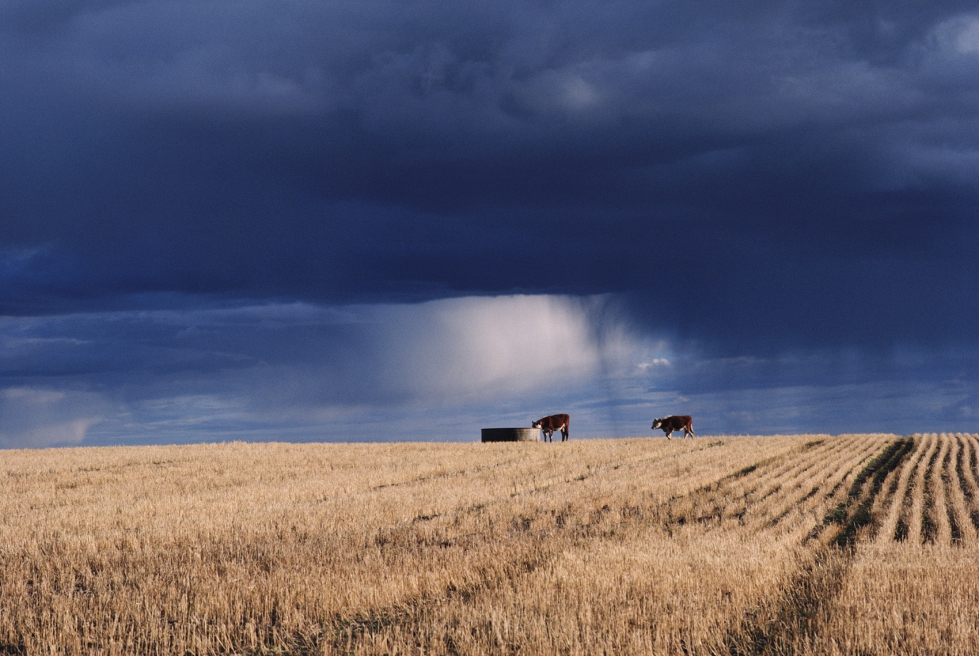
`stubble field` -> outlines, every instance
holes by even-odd
[[[0,452],[0,654],[268,654],[272,653],[423,654],[972,654],[979,653],[979,538],[978,435],[872,435],[603,440],[500,444],[241,444]]]

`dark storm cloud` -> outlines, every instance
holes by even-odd
[[[693,407],[711,432],[747,429],[763,419],[774,430],[806,429],[821,412],[863,417],[860,402],[845,408],[849,392],[885,408],[928,408],[921,425],[944,415],[968,421],[977,405],[975,326],[979,318],[979,10],[973,2],[580,2],[113,2],[0,0],[0,317],[6,314],[0,406],[11,444],[76,442],[91,431],[125,430],[127,412],[142,426],[246,426],[260,399],[277,399],[275,410],[339,417],[355,402],[391,416],[414,395],[396,382],[407,372],[394,344],[404,344],[418,367],[445,354],[425,337],[428,318],[406,333],[352,331],[346,324],[289,315],[279,333],[243,319],[215,324],[216,313],[244,307],[369,308],[381,323],[400,326],[403,303],[459,297],[488,332],[502,328],[484,311],[506,294],[617,295],[642,343],[666,339],[673,355],[650,359],[630,346],[630,373],[586,366],[577,408],[620,408],[620,418]],[[206,315],[197,331],[176,336],[165,316],[181,324]],[[29,418],[40,417],[57,438],[43,438]],[[433,385],[428,402],[456,389]],[[593,342],[578,340],[576,349],[595,354]],[[913,379],[928,388],[915,404]]]
[[[916,325],[889,328],[874,319],[917,305],[966,318],[977,317],[970,252],[977,241],[977,226],[979,18],[973,2],[885,3],[854,8],[847,3],[733,3],[708,7],[677,3],[439,3],[5,2],[0,11],[4,73],[0,237],[8,263],[37,248],[46,252],[20,274],[7,264],[6,310],[27,312],[41,297],[82,300],[157,290],[351,300],[512,291],[633,292],[646,305],[693,298],[703,309],[673,324],[695,336],[724,339],[707,318],[716,317],[741,340],[755,334],[779,341],[768,320],[799,317],[833,341],[914,338],[943,330]],[[835,331],[821,319],[833,298],[853,294],[853,330]]]

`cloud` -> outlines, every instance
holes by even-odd
[[[692,413],[702,434],[869,430],[967,430],[974,416],[979,350],[948,345],[941,352],[915,345],[875,352],[858,349],[809,348],[762,354],[724,355],[701,343],[650,331],[629,319],[628,306],[615,296],[509,295],[494,297],[465,297],[418,303],[319,305],[299,302],[212,306],[162,297],[146,309],[33,317],[7,317],[0,321],[0,434],[4,447],[209,441],[233,439],[271,440],[477,439],[480,426],[525,425],[542,414],[570,412],[576,437],[645,435],[650,417]]]
[[[941,22],[933,27],[929,33],[929,41],[937,50],[951,56],[963,56],[974,57],[979,55],[979,18],[974,14],[964,14]]]
[[[249,370],[243,379],[260,391],[252,396],[288,405],[300,400],[304,403],[367,406],[383,403],[451,403],[509,397],[577,386],[606,370],[622,368],[647,345],[637,333],[631,332],[623,315],[610,318],[610,299],[539,296],[470,297],[411,304],[358,305],[327,308],[299,304],[180,315],[166,314],[167,319],[193,324],[192,333],[185,327],[178,333],[186,348],[203,349],[209,333],[221,324],[223,345],[235,344],[227,321],[243,329],[237,352]],[[289,343],[287,348],[270,347],[254,350],[260,339]]]
[[[6,317],[0,324],[0,378],[19,382],[7,390],[6,445],[29,443],[47,433],[51,444],[84,438],[93,427],[103,440],[183,439],[188,435],[228,435],[309,433],[331,422],[356,424],[373,413],[427,414],[440,407],[452,414],[467,406],[492,413],[494,407],[537,405],[536,401],[593,393],[599,381],[630,377],[646,362],[665,362],[666,345],[634,330],[611,297],[519,296],[467,297],[412,304],[321,306],[304,303],[274,303],[216,308],[169,308],[24,318]]]
[[[83,443],[90,428],[103,420],[103,414],[108,408],[108,404],[96,394],[90,393],[30,387],[7,387],[0,390],[0,448],[35,448],[55,446],[74,445]]]
[[[382,386],[397,388],[403,393],[434,399],[520,393],[535,389],[573,384],[598,372],[603,354],[598,343],[589,300],[542,296],[511,296],[507,297],[453,299],[412,306],[398,306],[368,311],[369,321],[376,326],[376,348],[369,349],[377,359],[373,366],[383,372],[378,381]],[[592,304],[600,303],[600,299],[591,299]]]
[[[519,398],[557,398],[573,387],[580,407],[599,407],[620,392],[653,389],[672,403],[736,387],[805,389],[806,366],[823,383],[850,375],[850,351],[880,364],[898,344],[912,344],[924,353],[974,350],[979,301],[976,85],[978,16],[974,0],[861,4],[752,1],[729,4],[547,2],[314,2],[93,0],[49,3],[12,0],[0,7],[0,316],[0,386],[102,394],[116,405],[86,435],[152,425],[154,431],[258,427],[271,415],[294,417],[295,427],[367,413],[489,400],[518,414]],[[595,298],[607,294],[620,309],[615,318]]]

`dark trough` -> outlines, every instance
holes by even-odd
[[[484,428],[481,432],[481,442],[535,442],[540,441],[540,429],[536,428]]]

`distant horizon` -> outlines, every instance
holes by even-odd
[[[511,444],[520,444],[521,442],[481,442],[479,435],[473,438],[466,438],[442,440],[333,440],[313,439],[292,441],[279,439],[257,440],[232,439],[226,440],[173,442],[133,442],[97,444],[65,444],[24,447],[1,447],[0,452],[23,450],[112,448],[195,447],[275,444],[300,446],[321,444],[326,446],[363,445],[367,444],[382,445],[417,444],[472,444],[476,445]],[[824,432],[756,434],[699,434],[693,438],[683,438],[671,437],[669,441],[696,439],[701,440],[708,439],[712,440],[797,437],[832,438],[859,435],[891,435],[900,438],[935,435],[979,435],[979,432],[929,430],[910,433],[898,433],[887,431],[877,431],[830,433]],[[615,437],[592,435],[577,438],[577,440],[623,440],[668,439],[662,434],[657,435],[626,435]],[[542,439],[535,442],[522,442],[524,444],[553,444],[560,449],[561,440],[551,443]],[[523,428],[521,427],[484,427],[488,428]]]

